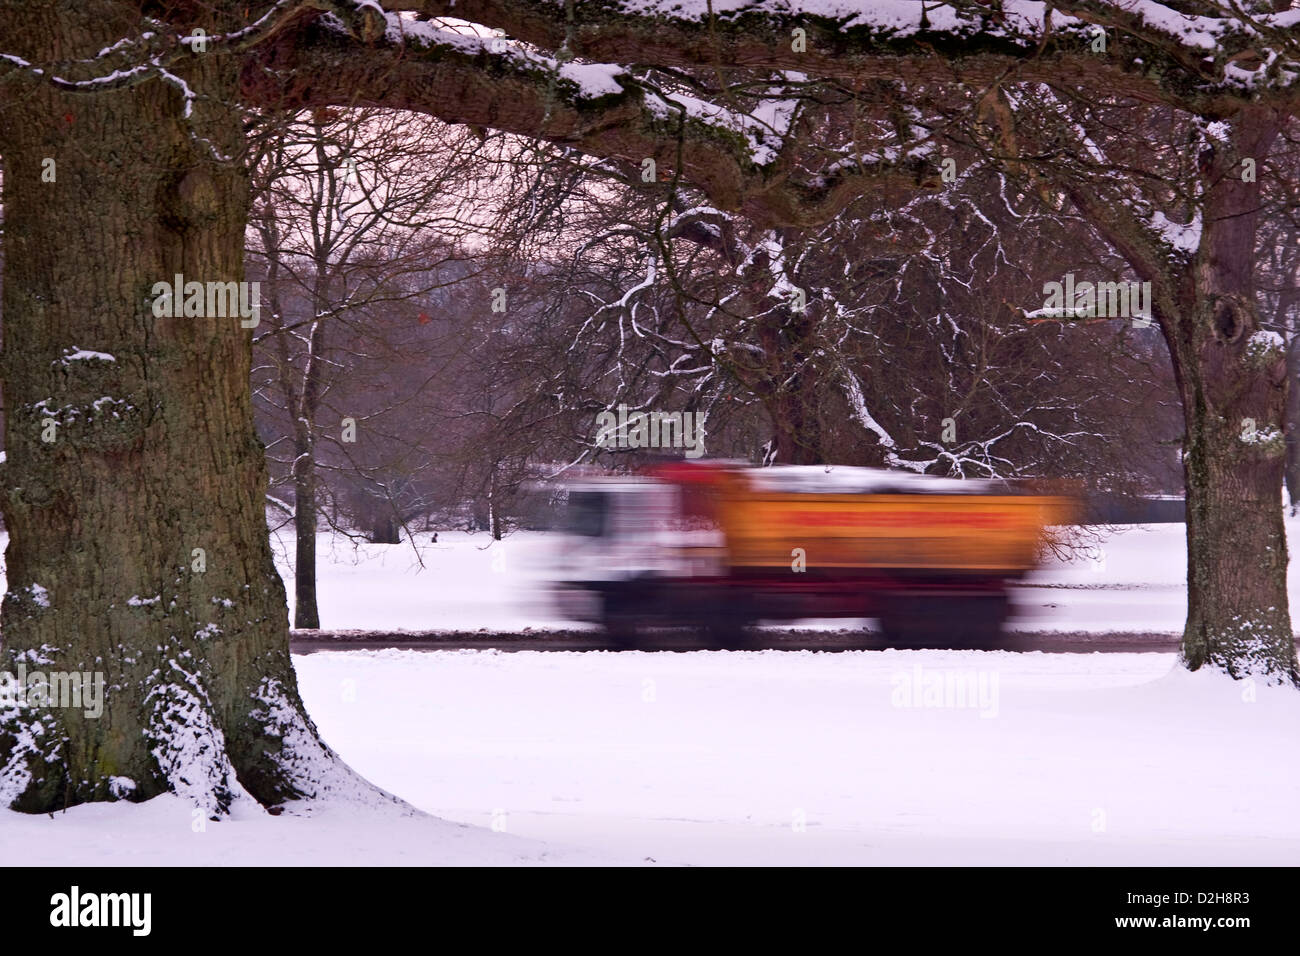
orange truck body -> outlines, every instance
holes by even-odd
[[[793,549],[801,548],[808,566],[830,569],[917,570],[974,573],[1018,574],[1035,567],[1045,529],[1068,509],[1064,499],[1021,495],[790,494],[737,491],[724,496],[720,513],[731,566],[746,568],[789,567]]]
[[[660,465],[637,484],[624,483],[605,508],[640,509],[639,518],[610,520],[627,545],[594,557],[605,568],[616,567],[626,553],[645,554],[652,540],[654,561],[630,562],[625,573],[587,582],[608,608],[621,607],[624,619],[660,619],[672,623],[739,623],[831,617],[878,617],[893,632],[978,625],[986,636],[999,631],[1008,611],[1008,584],[1036,566],[1051,526],[1071,522],[1076,508],[1071,495],[1038,493],[1005,483],[951,480],[871,469],[753,468],[714,462]]]

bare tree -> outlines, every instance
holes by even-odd
[[[270,327],[253,338],[261,364],[254,368],[254,393],[281,431],[267,444],[272,463],[290,488],[296,545],[294,627],[320,627],[316,596],[316,550],[319,443],[323,440],[339,445],[340,458],[348,460],[346,446],[378,418],[380,408],[338,410],[330,395],[354,371],[352,357],[384,346],[379,331],[391,328],[380,316],[394,310],[413,316],[412,305],[451,279],[447,266],[465,259],[457,249],[471,228],[464,218],[464,204],[481,158],[479,138],[431,120],[416,121],[392,112],[318,110],[307,116],[270,118],[262,147],[251,223],[256,243],[251,252],[252,268],[265,277]],[[387,394],[387,407],[412,399],[411,394]],[[321,414],[333,404],[337,415],[327,422]]]

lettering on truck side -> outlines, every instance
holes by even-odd
[[[844,512],[815,511],[793,512],[785,516],[790,524],[800,526],[815,526],[838,525],[857,527],[887,527],[941,525],[989,529],[1010,527],[1018,523],[1014,515],[1005,513],[957,511],[951,512],[913,511],[898,511],[894,510],[877,512],[856,511]]]

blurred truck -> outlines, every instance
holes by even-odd
[[[1036,565],[1049,526],[1071,519],[1073,499],[1000,482],[948,479],[871,468],[808,466],[748,467],[723,461],[666,463],[637,476],[593,478],[572,483],[568,490],[567,538],[560,552],[557,587],[560,604],[570,617],[601,623],[615,644],[634,647],[642,629],[664,625],[701,628],[713,647],[745,647],[752,624],[814,618],[875,618],[892,645],[996,646],[1010,610],[1008,586]]]

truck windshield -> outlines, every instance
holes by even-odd
[[[567,516],[566,524],[569,533],[587,536],[600,536],[604,533],[607,509],[607,495],[601,492],[571,492],[568,497]]]

